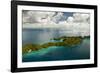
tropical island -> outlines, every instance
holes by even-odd
[[[82,43],[82,40],[85,38],[89,38],[89,36],[84,37],[84,38],[80,36],[76,37],[69,37],[63,36],[61,37],[50,39],[58,42],[49,42],[42,44],[29,44],[23,45],[22,50],[22,54],[24,54],[29,53],[33,51],[37,51],[41,49],[50,47],[55,46],[60,46],[69,47],[67,46],[71,47],[76,46]]]

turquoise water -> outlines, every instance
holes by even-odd
[[[65,60],[77,60],[86,59],[90,59],[90,38],[85,38],[82,43],[76,46],[72,47],[68,47],[60,46],[61,47],[57,46],[54,46],[46,48],[44,48],[40,50],[31,52],[31,53],[24,54],[22,58],[22,61],[25,62],[31,62],[46,61],[50,61]],[[59,34],[59,30],[23,30],[23,40],[22,38],[23,42],[22,41],[23,45],[29,43],[41,44],[47,42],[56,42],[51,40],[51,39],[55,37],[59,37],[64,35],[60,33]]]

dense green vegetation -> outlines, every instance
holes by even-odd
[[[27,44],[22,47],[22,52],[23,54],[28,53],[30,52],[39,50],[43,48],[47,48],[53,46],[66,46],[64,47],[69,46],[74,46],[79,45],[82,41],[83,38],[79,37],[68,37],[62,36],[64,37],[55,38],[52,40],[58,40],[59,42],[50,42],[46,43],[39,45],[41,44]],[[60,41],[61,39],[62,41],[60,43]]]

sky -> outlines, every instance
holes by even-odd
[[[63,30],[67,30],[72,32],[74,33],[81,32],[79,33],[84,33],[84,35],[89,35],[90,33],[90,15],[89,13],[85,13],[71,12],[56,12],[42,11],[27,10],[23,10],[22,13],[22,18],[23,28],[58,28]]]

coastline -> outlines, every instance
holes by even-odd
[[[22,53],[23,55],[27,53],[34,52],[32,51],[37,51],[44,48],[46,49],[46,48],[54,46],[62,46],[67,47],[67,46],[71,47],[76,46],[82,43],[82,40],[86,38],[91,38],[88,36],[83,37],[85,38],[78,36],[80,37],[68,37],[62,36],[64,37],[54,38],[50,40],[59,41],[57,42],[49,42],[41,44],[32,44],[34,43],[24,45],[22,49]]]

